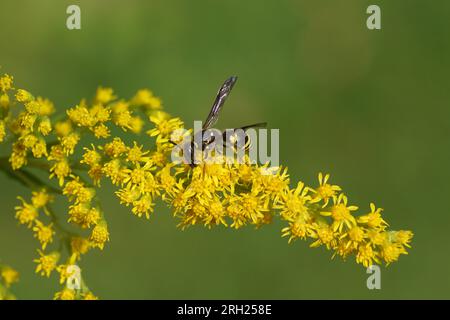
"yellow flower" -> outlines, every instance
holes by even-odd
[[[25,104],[25,109],[28,113],[33,114],[38,114],[40,109],[40,104],[36,100],[32,100],[26,103]]]
[[[150,121],[154,123],[156,126],[155,128],[148,131],[147,134],[153,137],[156,136],[160,136],[164,138],[169,138],[172,132],[178,129],[183,128],[183,122],[178,118],[171,118],[166,112],[159,111],[150,117]]]
[[[50,100],[42,98],[43,97],[37,97],[37,99],[36,100],[39,105],[39,110],[36,112],[41,116],[48,116],[54,113],[55,109],[53,104]]]
[[[52,227],[53,226],[52,222],[50,225],[46,226],[41,222],[40,221],[36,221],[36,225],[33,227],[33,231],[35,231],[35,237],[38,239],[42,246],[42,249],[45,250],[46,246],[53,241],[53,236],[55,232]]]
[[[108,121],[110,118],[111,109],[102,105],[94,105],[90,110],[91,115],[94,117],[95,121],[96,122],[100,122],[102,123]]]
[[[21,113],[19,116],[20,125],[25,129],[31,131],[33,131],[33,127],[35,122],[37,118],[37,115],[29,113]]]
[[[171,172],[172,164],[168,164],[162,168],[157,172],[156,176],[158,179],[160,187],[164,190],[165,193],[169,194],[173,194],[174,189],[176,184],[177,184],[177,181]]]
[[[55,144],[57,145],[52,145],[50,149],[50,153],[48,157],[47,156],[47,160],[52,161],[58,161],[67,160],[66,156],[62,147],[60,144]]]
[[[311,189],[315,194],[315,195],[312,200],[313,203],[317,202],[322,201],[324,202],[323,207],[327,207],[329,200],[335,196],[337,192],[341,191],[340,187],[336,185],[332,185],[327,183],[330,177],[330,175],[329,174],[323,175],[321,172],[318,174],[319,186],[316,190]]]
[[[16,206],[15,208],[16,212],[16,216],[15,216],[18,220],[20,224],[25,224],[30,228],[38,216],[38,211],[36,207],[35,207],[31,204],[26,203],[26,202],[22,197],[18,197],[18,199],[22,201],[22,205],[20,206]]]
[[[184,213],[191,208],[191,202],[189,202],[190,198],[194,196],[195,192],[191,189],[187,188],[186,190],[183,186],[183,180],[179,180],[171,189],[170,192],[164,195],[164,199],[169,202],[174,209],[174,214]]]
[[[90,247],[90,243],[89,240],[86,239],[81,237],[73,237],[71,240],[71,247],[73,254],[75,254],[78,259],[82,254],[86,254],[88,251]]]
[[[60,137],[63,137],[69,135],[72,131],[73,130],[72,125],[70,121],[60,121],[55,124],[55,130],[56,134]]]
[[[93,247],[97,247],[103,250],[105,242],[109,241],[109,233],[107,227],[106,222],[102,221],[102,222],[95,226],[91,233],[90,240]]]
[[[191,180],[189,184],[186,189],[191,193],[198,199],[206,199],[204,198],[210,199],[215,190],[213,179],[208,175],[202,176],[203,169],[199,167],[195,167],[193,172]]]
[[[50,178],[53,178],[55,175],[58,179],[58,182],[61,187],[64,183],[64,179],[71,173],[71,169],[66,159],[64,159],[54,164],[50,169],[51,175],[50,173]]]
[[[176,144],[180,144],[188,137],[192,134],[192,129],[188,130],[187,130],[183,128],[180,128],[173,131],[170,136],[170,141]]]
[[[139,162],[147,162],[151,159],[147,156],[146,155],[150,152],[146,151],[142,151],[143,146],[138,146],[136,142],[133,142],[134,146],[132,148],[128,148],[128,151],[126,160],[131,162],[135,164]]]
[[[381,257],[383,258],[387,265],[398,260],[400,255],[403,254],[407,254],[406,250],[403,247],[393,243],[385,243],[382,248],[381,251]]]
[[[80,188],[76,195],[76,199],[75,203],[86,203],[91,201],[95,196],[96,192],[94,188],[90,188],[82,187],[84,188]]]
[[[76,195],[77,196],[84,189],[84,185],[80,180],[79,176],[74,176],[72,180],[68,181],[65,185],[63,189],[63,194],[69,197],[70,201],[72,201]]]
[[[84,294],[83,295],[84,300],[98,300],[98,296],[97,298],[93,293],[89,291],[90,292],[88,292]]]
[[[394,236],[393,237],[395,242],[402,245],[410,248],[411,246],[408,244],[411,242],[413,235],[413,234],[411,231],[407,230],[399,230],[401,231],[394,232]]]
[[[268,195],[272,200],[276,201],[288,190],[289,186],[289,176],[287,173],[287,168],[268,168],[264,166],[260,168],[263,174],[259,175],[256,181],[256,185],[260,185],[262,188],[264,193]]]
[[[142,166],[138,162],[134,168],[126,169],[122,170],[127,176],[123,179],[123,183],[127,183],[128,186],[132,186],[139,187],[141,191],[146,192],[143,190],[148,188],[151,193],[157,193],[158,186],[157,186],[152,173],[151,173],[155,168],[151,162],[147,162]]]
[[[116,97],[113,93],[113,89],[109,88],[107,88],[99,87],[97,90],[95,100],[98,103],[102,104],[106,104],[110,102],[115,99],[116,99]]]
[[[88,109],[84,106],[82,106],[78,105],[73,108],[69,109],[67,112],[67,114],[72,121],[79,126],[86,127],[90,127],[96,124],[96,119],[91,114]]]
[[[232,219],[232,222],[230,226],[233,228],[238,229],[246,225],[248,218],[243,208],[239,203],[239,199],[233,196],[228,199],[227,198],[228,203],[225,210],[226,210],[227,216]]]
[[[7,74],[5,74],[1,77],[0,78],[0,90],[3,92],[5,92],[11,89],[12,89],[13,79],[13,77]]]
[[[286,237],[289,236],[288,244],[289,243],[290,243],[294,240],[299,239],[297,238],[304,239],[307,237],[312,237],[314,234],[315,225],[313,224],[308,223],[303,219],[299,218],[294,222],[289,222],[289,226],[282,229],[282,237]]]
[[[358,226],[353,226],[353,227],[343,234],[340,238],[341,239],[345,239],[345,249],[356,249],[364,240],[366,236],[365,234],[365,230],[362,228]]]
[[[6,109],[10,106],[10,99],[8,94],[4,93],[5,94],[0,94],[0,107]]]
[[[144,121],[138,116],[133,116],[130,121],[129,124],[130,129],[133,133],[138,134],[141,132],[144,125]]]
[[[131,101],[131,104],[139,106],[143,106],[148,108],[149,109],[153,110],[157,110],[162,108],[162,104],[160,98],[154,96],[152,92],[151,91],[146,89],[143,89],[138,91]]]
[[[226,212],[226,211],[222,202],[217,196],[216,196],[211,199],[207,205],[208,210],[207,210],[204,219],[203,217],[203,222],[205,226],[210,227],[213,225],[217,225],[221,224],[225,226],[228,226],[225,220]]]
[[[78,203],[80,204],[71,205],[69,208],[69,217],[68,221],[78,224],[82,228],[89,228],[93,225],[96,225],[101,217],[100,211],[96,208],[91,208],[89,204],[85,203]]]
[[[60,274],[60,284],[62,284],[66,282],[67,280],[74,272],[69,272],[69,265],[67,264],[62,264],[56,267],[56,271]]]
[[[101,123],[93,128],[94,136],[99,139],[102,138],[107,138],[110,136],[110,132],[108,127],[105,124]]]
[[[2,120],[0,120],[0,142],[3,142],[5,137],[6,137],[6,133],[5,122]]]
[[[113,114],[118,114],[123,112],[128,111],[130,106],[128,102],[123,100],[121,100],[114,102],[111,106],[111,107]]]
[[[125,205],[128,206],[136,201],[140,198],[141,194],[141,193],[138,189],[129,187],[126,187],[116,191],[116,194],[120,200],[120,203]]]
[[[47,156],[47,148],[46,143],[44,139],[39,139],[32,147],[32,152],[34,157],[36,158],[40,158],[43,156]]]
[[[325,224],[322,224],[317,227],[313,236],[313,238],[317,238],[318,239],[309,246],[314,247],[316,247],[321,245],[325,245],[328,249],[335,247],[336,243],[336,234],[335,229]]]
[[[77,133],[73,132],[61,138],[61,145],[63,149],[63,150],[66,154],[67,155],[73,154],[74,150],[80,139],[80,135]]]
[[[162,149],[161,147],[157,147],[157,150],[153,152],[149,155],[150,160],[154,165],[158,167],[163,167],[167,165],[169,161],[167,158],[167,154],[166,150]]]
[[[252,182],[255,178],[259,176],[259,171],[255,170],[254,166],[250,165],[246,163],[242,163],[244,164],[239,165],[237,169],[238,169],[238,173],[239,179],[242,184],[248,184]]]
[[[371,246],[367,245],[359,245],[358,250],[356,258],[357,263],[361,263],[366,268],[372,265],[373,265],[373,261],[374,261],[379,264],[379,258],[378,260],[377,254],[372,248]]]
[[[263,198],[256,187],[251,192],[247,193],[243,193],[239,194],[239,202],[250,221],[254,224],[258,224],[265,216],[263,214],[269,210],[267,202],[264,197]]]
[[[55,300],[75,300],[76,296],[76,294],[74,290],[66,287],[61,291],[56,293],[54,299]]]
[[[232,192],[235,186],[239,179],[237,174],[233,167],[228,167],[223,164],[224,159],[221,157],[215,156],[216,160],[212,158],[208,159],[198,167],[200,167],[203,169],[204,175],[210,178],[216,191],[228,191]],[[212,163],[207,162],[211,161]]]
[[[296,219],[298,215],[307,216],[308,214],[308,209],[306,204],[311,198],[308,194],[308,188],[303,187],[305,183],[299,182],[296,188],[287,191],[286,193],[282,194],[277,202],[273,207],[281,210],[281,214],[285,220],[292,220]]]
[[[120,127],[124,130],[130,129],[131,127],[132,116],[130,111],[128,110],[122,110],[124,111],[116,112],[113,117],[114,124]]]
[[[92,166],[96,165],[100,162],[102,158],[100,154],[96,149],[94,145],[91,144],[92,148],[93,149],[85,148],[87,147],[84,148],[85,152],[83,154],[83,158],[80,162],[80,163],[84,163],[90,166]]]
[[[13,150],[9,159],[9,161],[11,164],[12,169],[15,170],[19,169],[27,163],[26,152],[17,152]]]
[[[24,147],[28,148],[32,148],[38,141],[38,139],[35,135],[31,134],[28,134],[19,138],[21,142],[22,142]]]
[[[338,231],[341,232],[345,224],[349,229],[356,225],[356,219],[352,216],[351,211],[355,211],[359,208],[355,206],[347,206],[348,198],[343,194],[339,194],[338,198],[333,198],[334,204],[331,208],[331,211],[325,211],[320,213],[324,216],[330,216],[334,219],[332,226],[334,231]]]
[[[99,187],[100,187],[100,181],[103,175],[103,170],[102,166],[97,164],[98,165],[94,165],[89,169],[88,174],[93,181],[94,186]]]
[[[52,128],[51,123],[49,118],[45,117],[39,123],[38,130],[42,135],[46,136],[51,133]]]
[[[358,218],[358,223],[365,224],[370,228],[379,228],[384,229],[387,225],[387,223],[383,220],[381,216],[381,211],[384,209],[378,208],[378,209],[374,206],[376,205],[372,203],[370,204],[371,212]]]
[[[383,244],[387,239],[387,233],[382,231],[381,229],[371,229],[367,230],[367,237],[370,245],[371,244],[373,246],[379,246]]]
[[[118,137],[116,137],[110,142],[104,145],[103,149],[106,155],[110,156],[108,157],[116,158],[127,151],[128,150],[126,146],[122,140]]]
[[[7,288],[9,288],[11,284],[12,284],[19,281],[19,273],[15,270],[12,268],[8,266],[2,266],[4,267],[0,267],[0,275],[4,282]]]
[[[207,209],[204,205],[197,200],[190,199],[191,203],[190,208],[181,215],[181,221],[178,226],[184,229],[189,226],[197,224],[202,222],[205,216]]]
[[[160,196],[160,186],[155,178],[152,173],[148,172],[145,175],[145,180],[141,182],[139,186],[138,185],[139,190],[144,194],[153,196],[154,197]]]
[[[154,205],[155,205],[152,199],[151,195],[142,195],[139,200],[137,200],[133,201],[133,205],[132,212],[139,217],[142,217],[142,215],[146,215],[145,216],[148,220],[150,216],[154,209]]]
[[[22,89],[18,89],[15,96],[17,101],[19,102],[26,103],[34,99],[34,98],[31,93],[30,93],[27,91]]]
[[[47,255],[45,255],[41,250],[37,250],[40,256],[39,258],[34,260],[38,265],[37,265],[36,269],[36,273],[40,273],[41,276],[44,276],[49,277],[52,271],[56,268],[60,255],[58,252],[53,252]]]
[[[115,159],[104,164],[102,170],[105,175],[110,178],[112,183],[115,185],[122,185],[124,180],[128,176],[121,164],[120,160],[116,159]]]

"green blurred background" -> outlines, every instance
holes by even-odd
[[[53,100],[60,111],[72,107],[82,97],[92,97],[98,85],[112,86],[121,97],[131,97],[138,88],[149,87],[162,97],[168,111],[183,118],[188,123],[205,117],[218,87],[227,76],[237,74],[239,80],[221,116],[219,127],[231,127],[266,120],[271,128],[280,128],[282,162],[289,167],[292,179],[315,185],[318,171],[331,172],[333,181],[343,186],[352,202],[367,210],[371,201],[384,208],[385,217],[394,229],[410,229],[414,231],[413,249],[397,263],[382,269],[382,289],[371,291],[366,288],[367,275],[364,268],[352,261],[330,260],[331,254],[323,249],[310,249],[304,240],[290,245],[280,237],[281,224],[277,223],[257,231],[250,228],[238,230],[192,228],[181,232],[168,209],[160,205],[150,221],[137,218],[112,195],[113,189],[105,183],[101,193],[112,239],[103,252],[91,251],[82,262],[83,274],[94,293],[105,299],[224,298],[270,299],[333,298],[353,299],[360,298],[450,298],[449,211],[447,201],[450,194],[449,177],[450,91],[448,77],[450,69],[450,1],[335,1],[255,0],[197,1],[68,1],[2,0],[0,6],[0,70],[14,75],[16,85]],[[26,228],[19,226],[13,217],[17,194],[28,197],[28,190],[1,174],[0,258],[20,271],[21,279],[13,291],[22,299],[49,299],[59,287],[55,273],[49,281],[34,274],[37,242]],[[382,11],[382,31],[371,31],[366,28],[366,7],[371,4],[379,4]],[[65,28],[68,4],[78,4],[81,8],[82,29],[70,31]]]

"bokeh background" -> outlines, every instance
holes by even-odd
[[[219,127],[231,127],[266,120],[271,128],[280,128],[282,162],[289,167],[292,179],[315,185],[318,171],[331,172],[333,181],[344,187],[352,202],[367,210],[371,201],[384,208],[386,218],[394,229],[412,229],[415,234],[412,250],[397,263],[382,269],[382,289],[371,291],[366,288],[367,275],[364,268],[352,261],[330,260],[331,254],[323,249],[310,249],[307,242],[299,241],[290,246],[280,235],[281,224],[277,223],[257,231],[250,227],[238,231],[196,228],[180,231],[168,209],[160,205],[149,221],[137,218],[113,196],[113,188],[105,183],[101,193],[112,239],[103,252],[94,249],[82,262],[83,274],[94,293],[105,299],[223,298],[270,299],[339,298],[345,299],[450,298],[450,211],[448,206],[450,149],[449,26],[450,2],[441,0],[431,2],[406,0],[388,1],[345,0],[307,1],[286,0],[170,1],[95,1],[3,0],[0,4],[0,70],[14,75],[16,85],[53,100],[60,111],[76,105],[81,97],[92,97],[98,85],[112,86],[120,97],[130,97],[140,88],[149,87],[162,97],[168,111],[183,118],[188,123],[205,117],[218,87],[227,76],[237,74],[239,80],[220,118]],[[34,274],[37,242],[26,228],[18,226],[14,216],[17,195],[28,196],[28,190],[1,174],[0,179],[0,258],[20,271],[21,279],[13,291],[22,299],[50,299],[59,288],[55,274],[48,280]],[[366,28],[366,7],[371,4],[381,5],[383,30],[371,31]],[[82,29],[70,31],[65,28],[68,4],[78,4],[81,8]]]

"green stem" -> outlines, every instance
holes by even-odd
[[[60,190],[53,187],[46,183],[29,172],[22,169],[16,170],[12,169],[7,158],[2,157],[0,160],[0,170],[4,172],[9,177],[16,180],[27,187],[31,188],[33,190],[38,190],[44,188],[49,192],[57,194],[61,194]]]

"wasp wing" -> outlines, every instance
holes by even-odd
[[[216,97],[210,112],[208,116],[203,125],[202,129],[205,130],[211,128],[217,121],[219,113],[232,89],[237,80],[237,76],[232,76],[226,80],[219,90]]]
[[[262,128],[267,126],[267,122],[260,122],[262,123],[257,123],[245,126],[239,128],[237,129],[241,129],[245,131],[246,130],[250,128]]]

